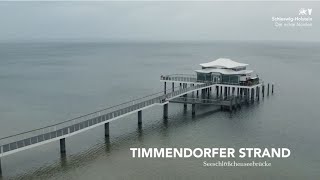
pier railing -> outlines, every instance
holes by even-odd
[[[207,86],[212,85],[212,83],[207,84],[203,84],[184,88],[178,86],[172,89],[166,91],[171,93],[164,94],[165,90],[160,92],[153,94],[137,99],[104,109],[91,113],[72,119],[51,125],[44,127],[24,132],[14,135],[0,138],[0,156],[4,153],[28,146],[46,141],[53,139],[57,139],[66,136],[71,135],[76,132],[98,124],[115,118],[120,116],[140,109],[157,103],[159,104],[164,103],[168,100],[190,91],[203,88]],[[176,88],[176,91],[171,91]]]
[[[205,81],[201,80],[197,80],[197,76],[193,74],[172,74],[170,75],[164,75],[160,76],[160,80],[175,81],[187,82],[196,83],[212,83],[228,85],[245,86],[253,86],[259,84],[263,84],[263,80],[261,79],[259,79],[259,81],[253,83],[243,82],[220,82],[222,81],[217,82]]]
[[[160,80],[166,80],[175,81],[190,82],[195,82],[196,84],[197,80],[197,79],[196,75],[188,74],[171,74],[173,75],[168,75],[162,76],[161,75]]]

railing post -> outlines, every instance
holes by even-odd
[[[61,138],[63,139],[60,139],[60,152],[61,154],[65,154],[66,152],[65,138]]]

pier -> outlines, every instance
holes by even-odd
[[[256,78],[249,78],[242,82],[234,80],[230,81],[234,77],[228,77],[229,81],[223,81],[223,77],[217,77],[210,74],[210,76],[194,75],[168,75],[160,77],[160,82],[164,83],[164,90],[157,93],[153,94],[94,112],[82,116],[45,127],[35,129],[6,137],[0,138],[0,175],[2,174],[1,163],[1,158],[21,151],[39,146],[50,142],[59,141],[61,155],[67,152],[66,138],[99,126],[104,126],[105,131],[104,136],[109,137],[111,131],[109,125],[112,121],[117,120],[125,116],[136,113],[138,126],[142,126],[143,120],[142,111],[153,106],[163,106],[163,118],[168,119],[168,103],[181,103],[186,108],[189,103],[192,107],[192,115],[196,116],[196,106],[200,104],[203,105],[218,106],[222,109],[227,109],[231,112],[239,107],[243,104],[248,104],[256,100],[259,101],[261,92],[263,99],[265,92],[265,84],[260,80]],[[166,88],[168,83],[173,84],[171,89]],[[268,82],[267,94],[269,95],[270,86]],[[272,83],[272,95],[274,91],[274,86]],[[205,73],[210,72],[206,70]],[[201,73],[205,71],[198,71]]]

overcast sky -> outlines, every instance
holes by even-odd
[[[320,17],[319,13],[320,7],[320,2],[0,2],[0,41],[41,40],[60,40],[64,39],[85,40],[123,40],[144,41],[153,40],[174,41],[178,40],[182,41],[187,40],[197,41],[232,40],[286,40],[309,41],[320,41]],[[276,28],[271,20],[272,16],[293,17],[297,16],[300,8],[312,8],[313,27],[305,28]]]

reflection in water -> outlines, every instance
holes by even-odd
[[[61,168],[64,169],[68,168],[67,167],[67,158],[66,153],[60,153],[60,163],[61,161],[60,165],[61,163]]]
[[[2,169],[1,164],[2,166],[1,162],[2,164],[1,159],[0,157],[0,180],[2,180]]]
[[[110,136],[105,136],[105,151],[106,153],[110,153],[111,149],[111,147]]]
[[[143,143],[143,131],[142,124],[138,124],[137,130],[138,136],[138,141],[141,143]]]

